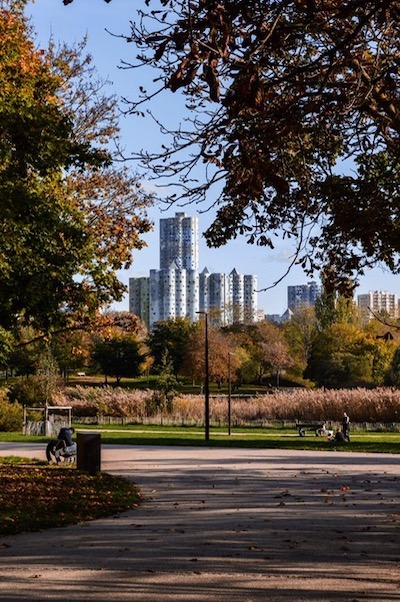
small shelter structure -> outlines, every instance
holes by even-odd
[[[25,435],[41,435],[51,437],[56,437],[60,429],[65,426],[71,426],[72,418],[72,406],[51,406],[47,405],[43,407],[36,407],[24,406],[23,411],[23,422],[22,433]]]

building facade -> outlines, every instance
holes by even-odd
[[[287,287],[287,292],[288,308],[292,311],[304,307],[311,306],[315,306],[316,301],[321,291],[321,287],[315,282],[310,282],[305,285],[296,285]]]
[[[139,315],[151,330],[156,322],[183,317],[193,322],[197,320],[200,312],[209,312],[215,325],[225,325],[246,321],[257,321],[258,316],[257,279],[256,275],[241,275],[234,268],[230,274],[220,273],[211,273],[205,268],[200,274],[198,270],[199,259],[198,242],[198,219],[188,217],[183,213],[176,213],[175,217],[160,220],[160,270],[152,269],[148,278],[129,278],[129,311]]]
[[[399,317],[399,304],[398,295],[390,293],[386,291],[369,291],[368,293],[359,295],[357,297],[357,305],[361,312],[366,318],[371,319],[376,315],[383,316],[387,316],[394,319]]]
[[[193,270],[198,271],[199,267],[199,248],[198,217],[188,217],[182,212],[177,212],[173,218],[164,218],[160,219],[160,269],[169,269],[172,263],[175,263],[179,269]]]
[[[142,321],[146,324],[149,324],[150,318],[150,281],[149,277],[129,278],[129,312],[139,316]]]

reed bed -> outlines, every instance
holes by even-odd
[[[231,401],[232,422],[239,424],[258,424],[271,421],[322,420],[335,422],[340,420],[344,412],[349,413],[352,423],[400,423],[400,390],[390,388],[358,389],[314,390],[298,389],[291,391],[278,391],[273,393],[246,398],[232,396]],[[106,416],[125,419],[140,423],[149,423],[152,419],[157,423],[182,424],[201,424],[204,420],[204,395],[179,395],[174,398],[171,412],[155,403],[155,393],[151,390],[128,390],[123,388],[105,387],[101,388],[79,387],[71,387],[57,393],[53,401],[57,405],[72,405],[74,416],[81,417],[91,417]],[[227,420],[227,396],[210,397],[210,422],[224,424]]]

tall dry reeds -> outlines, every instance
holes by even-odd
[[[296,389],[292,392],[279,391],[274,393],[246,398],[232,396],[231,404],[233,421],[240,424],[280,420],[284,421],[305,420],[339,421],[345,410],[350,415],[352,422],[362,422],[383,423],[400,422],[400,391],[391,388],[367,389],[359,389],[317,390]],[[204,419],[204,395],[179,395],[174,398],[172,413],[159,412],[155,416],[152,402],[154,391],[148,391],[109,387],[96,388],[78,387],[71,387],[57,394],[53,402],[58,405],[71,405],[75,416],[95,416],[100,415],[134,419],[136,421],[146,421],[150,415],[158,419],[165,418],[169,422],[179,424],[201,424]],[[210,418],[213,423],[227,423],[227,397],[222,397],[210,398]]]
[[[123,388],[111,387],[82,387],[78,386],[64,389],[56,394],[53,401],[56,405],[63,406],[72,406],[74,416],[90,416],[101,415],[119,417],[123,417],[136,416],[138,419],[147,417],[147,404],[152,392],[139,390],[128,390]]]

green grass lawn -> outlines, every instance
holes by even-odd
[[[101,433],[102,444],[151,445],[165,445],[194,446],[278,449],[289,449],[323,451],[338,449],[353,452],[388,453],[400,453],[400,433],[384,432],[370,432],[356,431],[351,433],[351,442],[347,444],[337,445],[313,434],[303,437],[299,437],[297,430],[290,429],[234,428],[230,437],[226,428],[218,427],[210,427],[210,440],[206,442],[204,429],[197,427],[152,426],[135,425],[119,426],[87,426],[76,424],[77,432],[93,430]],[[45,443],[49,438],[41,437],[25,436],[19,433],[0,433],[0,441],[28,442]]]

